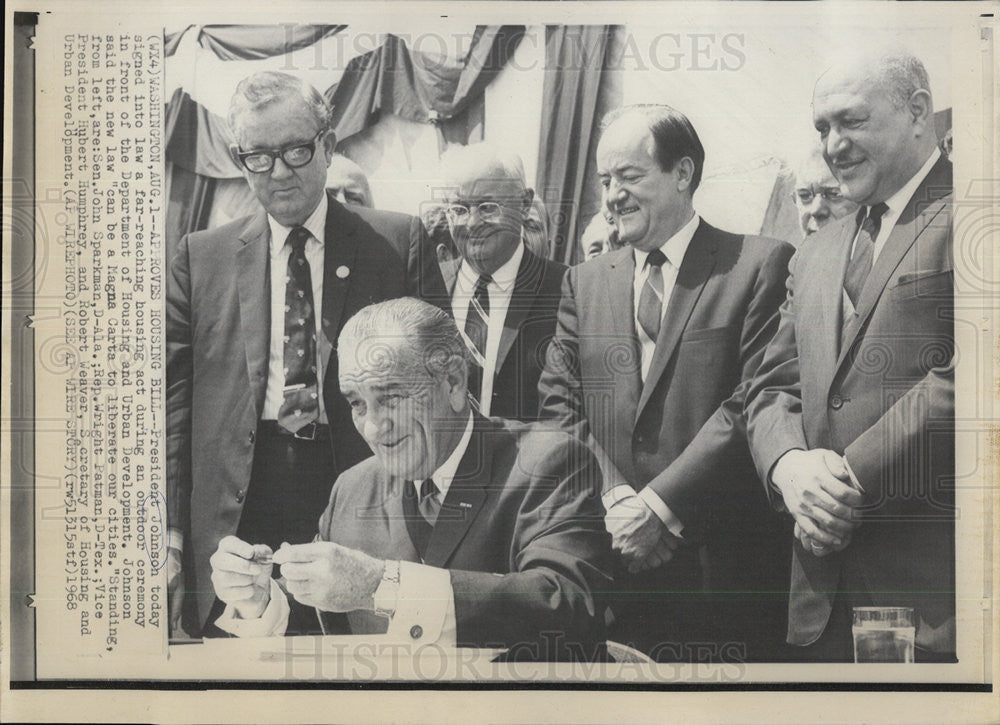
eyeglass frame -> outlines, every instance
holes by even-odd
[[[458,224],[467,224],[471,216],[474,207],[477,212],[480,219],[484,222],[493,224],[499,222],[502,217],[505,204],[494,200],[486,200],[478,202],[473,205],[460,203],[448,203],[444,205],[445,214],[451,223]],[[461,219],[456,218],[451,209],[456,207],[465,209],[466,216]],[[496,206],[496,213],[484,213],[482,209],[483,205],[492,205]]]
[[[325,128],[319,130],[312,139],[304,143],[298,142],[286,145],[277,149],[255,149],[244,151],[237,145],[233,145],[233,154],[242,166],[251,173],[258,174],[270,173],[274,168],[275,161],[279,156],[285,165],[292,169],[303,168],[314,160],[316,152],[316,147],[324,134],[329,133],[331,129]],[[300,148],[308,148],[310,152],[309,158],[301,164],[293,165],[285,159],[284,154],[290,150]],[[246,164],[246,159],[256,155],[266,156],[270,158],[270,164],[267,169],[257,170],[252,169]]]
[[[812,189],[795,189],[792,193],[792,197],[804,204],[811,204],[817,195],[821,196],[826,202],[835,202],[847,199],[838,187],[823,187],[820,192],[813,192]],[[809,195],[808,199],[803,198],[801,192],[807,192]],[[830,195],[835,193],[835,197]]]

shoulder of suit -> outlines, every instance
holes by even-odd
[[[193,232],[185,236],[190,247],[208,244],[216,244],[227,241],[238,241],[246,228],[258,219],[259,214],[251,214],[239,218],[220,226]]]
[[[370,498],[374,491],[375,484],[385,480],[385,474],[381,464],[375,456],[370,456],[342,473],[337,478],[334,484],[336,495],[341,501],[359,496]]]
[[[535,422],[524,422],[501,419],[494,419],[517,440],[519,460],[525,470],[534,470],[538,467],[558,465],[565,460],[571,450],[587,451],[586,447],[571,434],[545,423]]]
[[[348,214],[352,215],[373,226],[398,227],[408,230],[414,219],[412,215],[391,211],[372,209],[355,205],[342,205],[343,210]]]
[[[777,253],[786,252],[789,257],[795,248],[787,242],[774,238],[760,235],[735,233],[716,228],[702,219],[703,224],[707,229],[718,248],[742,258],[749,258],[763,261],[770,258]]]

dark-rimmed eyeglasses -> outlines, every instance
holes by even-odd
[[[276,158],[280,157],[285,165],[291,168],[300,168],[310,163],[313,159],[318,141],[328,130],[322,128],[310,141],[303,143],[294,143],[278,149],[256,149],[245,151],[238,149],[235,156],[245,168],[253,173],[264,173],[269,172],[273,169]]]
[[[476,209],[479,217],[482,221],[491,223],[499,220],[502,215],[502,205],[496,202],[489,201],[485,201],[477,204],[459,204],[461,203],[450,204],[445,207],[446,214],[452,223],[461,224],[468,223],[471,218],[472,209]]]
[[[838,187],[825,187],[817,193],[810,189],[796,189],[793,194],[802,204],[810,204],[818,194],[825,200],[829,202],[841,201],[844,197]]]

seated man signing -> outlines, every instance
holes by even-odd
[[[312,544],[284,545],[276,551],[231,537],[222,540],[212,560],[215,594],[228,605],[217,626],[239,636],[292,634],[321,628],[324,633],[387,633],[417,644],[434,641],[443,646],[509,647],[532,659],[590,658],[603,638],[604,593],[610,588],[610,539],[604,528],[599,467],[589,450],[566,434],[473,414],[467,392],[468,353],[454,321],[438,308],[409,297],[362,308],[345,326],[338,345],[340,387],[352,408],[355,425],[376,454],[338,477]],[[280,566],[282,581],[271,580],[273,564]],[[317,609],[320,616],[308,616],[301,605]]]

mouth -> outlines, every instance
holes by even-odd
[[[617,217],[622,218],[629,216],[639,211],[639,207],[635,206],[630,206],[626,207],[619,207],[615,209],[615,213]]]
[[[841,175],[850,174],[855,169],[863,163],[864,159],[853,160],[847,159],[842,160],[837,160],[833,162],[833,166],[836,172]]]
[[[292,196],[298,192],[297,187],[290,187],[288,188],[278,189],[272,191],[272,195],[277,197],[284,198]]]
[[[406,439],[405,435],[404,437],[392,442],[381,442],[377,444],[380,447],[385,450],[393,450],[399,447],[402,442]]]

